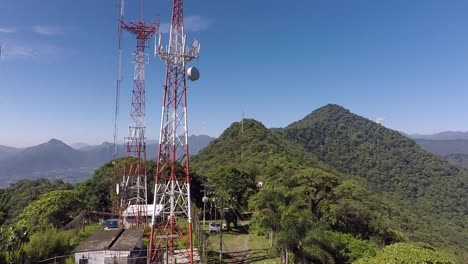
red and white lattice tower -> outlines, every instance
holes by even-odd
[[[155,175],[154,210],[151,222],[151,233],[149,249],[149,263],[169,262],[174,263],[194,263],[192,236],[192,220],[190,198],[189,151],[188,142],[187,111],[187,88],[186,83],[187,75],[192,80],[198,79],[199,73],[195,67],[189,69],[187,74],[186,63],[197,58],[200,47],[196,40],[191,47],[187,47],[184,33],[183,12],[183,0],[173,0],[172,16],[168,46],[162,46],[161,35],[155,47],[155,52],[166,64],[166,75],[163,96],[160,133]]]
[[[128,226],[148,226],[147,217],[148,214],[147,209],[147,174],[146,151],[146,142],[145,131],[146,127],[145,114],[145,65],[147,56],[144,49],[148,46],[149,40],[152,36],[159,28],[158,23],[148,24],[142,21],[125,23],[124,21],[120,21],[122,29],[128,31],[136,37],[137,42],[136,49],[134,53],[134,74],[130,115],[129,136],[125,137],[124,144],[126,155],[124,166],[121,197],[121,217],[131,221],[124,223]]]

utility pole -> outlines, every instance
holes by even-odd
[[[203,190],[204,195],[202,199],[203,205],[203,226],[205,226],[205,221],[206,217],[205,219],[206,209],[206,203],[207,203],[209,199],[206,195],[206,189]]]
[[[223,225],[222,227],[224,213],[223,204],[223,200],[221,197],[220,202],[220,208],[221,212],[220,219],[220,234],[219,253],[219,260],[221,263],[222,259],[222,241]]]

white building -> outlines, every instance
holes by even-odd
[[[122,214],[124,220],[124,224],[125,228],[128,228],[132,226],[136,226],[136,218],[139,217],[147,217],[148,224],[150,223],[154,210],[154,206],[153,204],[152,204],[145,205],[132,205],[128,206]],[[159,203],[156,207],[156,215],[158,216],[161,210],[162,207]]]

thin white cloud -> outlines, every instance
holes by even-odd
[[[13,27],[1,27],[0,25],[0,33],[13,33],[17,31],[17,29]]]
[[[16,44],[8,43],[8,45],[3,45],[2,56],[3,57],[8,60],[15,59],[21,59],[44,58],[50,58],[56,55],[61,52],[60,47],[52,45],[47,45],[39,44],[35,46],[28,45]]]
[[[13,47],[13,48],[5,50],[5,56],[11,57],[22,58],[27,58],[35,56],[39,54],[38,51],[34,50],[33,48],[23,47]]]
[[[198,32],[206,30],[211,24],[212,22],[211,20],[204,18],[200,16],[195,15],[193,16],[189,16],[185,18],[184,19],[184,31],[187,32]],[[170,27],[170,22],[166,23],[161,23],[160,26],[159,32],[164,33],[169,33]]]
[[[47,26],[35,25],[37,26],[33,26],[32,29],[35,33],[46,36],[60,35],[64,33],[62,28],[58,26]]]
[[[376,123],[383,125],[383,124],[385,120],[385,118],[381,117],[377,117],[376,119]]]
[[[184,30],[188,32],[199,32],[205,30],[210,26],[211,22],[211,20],[206,19],[199,16],[187,16],[189,17],[185,18],[184,25]]]

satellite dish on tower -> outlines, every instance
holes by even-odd
[[[189,80],[194,81],[198,80],[200,76],[200,74],[199,70],[195,67],[189,67],[191,68],[187,69],[187,73],[188,77]]]
[[[117,195],[119,195],[120,191],[120,186],[117,182],[116,187],[116,189],[115,190]]]

